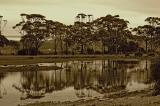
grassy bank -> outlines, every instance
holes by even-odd
[[[151,95],[151,91],[146,91],[136,92],[137,91],[130,93],[126,95],[121,94],[121,96],[117,97],[115,97],[115,95],[111,97],[94,98],[88,100],[82,99],[77,101],[71,102],[73,101],[59,102],[47,102],[33,103],[27,104],[23,106],[160,106],[160,96],[153,96]]]
[[[28,64],[41,63],[45,63],[60,62],[65,61],[80,60],[81,61],[86,60],[94,60],[109,59],[130,60],[146,59],[150,59],[155,58],[157,57],[138,57],[130,56],[126,57],[122,55],[55,55],[57,56],[53,55],[40,55],[36,56],[0,56],[0,65],[17,65]]]

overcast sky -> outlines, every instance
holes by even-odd
[[[159,7],[160,1],[158,0],[0,0],[0,15],[4,15],[4,19],[8,19],[8,23],[6,28],[3,34],[10,36],[18,34],[13,30],[12,31],[12,26],[13,26],[21,20],[20,15],[18,14],[25,13],[29,14],[33,13],[37,13],[40,14],[45,15],[47,19],[51,19],[53,20],[62,22],[66,24],[73,24],[74,20],[74,18],[78,13],[93,14],[95,18],[109,14],[110,14],[114,15],[119,14],[121,18],[125,18],[126,20],[130,21],[130,26],[132,27],[144,24],[144,19],[149,16],[159,16],[160,18],[160,5]]]

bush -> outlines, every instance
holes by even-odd
[[[26,55],[26,49],[22,49],[18,51],[18,55]]]
[[[95,51],[95,54],[101,54],[103,53],[99,51]]]
[[[155,54],[153,53],[149,53],[148,56],[153,56],[154,58]]]
[[[143,55],[143,53],[139,52],[138,52],[134,54],[136,55],[134,56],[142,57]]]
[[[87,54],[94,54],[94,50],[89,48],[87,48]]]
[[[27,49],[22,49],[18,51],[18,55],[35,55],[39,54],[39,51],[34,48],[33,48],[29,50]]]
[[[129,53],[125,53],[125,56],[130,56],[130,54]]]

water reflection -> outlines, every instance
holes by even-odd
[[[152,62],[151,69],[152,69],[152,73],[150,74],[152,74],[152,78],[155,83],[154,86],[154,90],[153,95],[155,96],[160,94],[160,61],[158,58],[156,61]]]
[[[20,84],[18,85],[13,85],[16,89],[23,93],[23,97],[20,98],[22,99],[26,99],[30,98],[32,99],[44,97],[46,93],[51,93],[54,91],[60,91],[65,88],[73,86],[75,90],[75,93],[78,98],[88,97],[92,96],[92,90],[93,90],[101,94],[115,92],[117,92],[121,90],[126,90],[130,91],[139,90],[139,87],[142,86],[141,90],[142,89],[143,89],[146,84],[150,83],[150,72],[147,65],[148,65],[148,61],[140,61],[142,62],[137,61],[131,62],[133,61],[120,61],[106,60],[102,60],[100,61],[74,61],[67,63],[62,63],[58,64],[65,68],[60,70],[55,70],[47,72],[43,71],[39,71],[29,72],[31,71],[21,73]],[[144,86],[141,85],[143,84]]]
[[[8,93],[7,92],[7,91],[5,87],[4,86],[3,81],[2,83],[3,80],[6,76],[6,74],[1,72],[0,75],[0,98],[1,98]]]
[[[154,86],[157,95],[160,93],[160,80],[159,73],[160,75],[159,69],[160,61],[157,66],[154,64],[158,64],[148,60],[134,61],[109,60],[97,60],[95,61],[74,61],[59,63],[55,63],[53,64],[64,68],[59,70],[43,71],[38,71],[38,70],[31,72],[32,71],[9,73],[0,73],[0,86],[4,85],[0,90],[4,92],[4,88],[11,91],[16,93],[16,97],[11,99],[17,99],[25,101],[26,100],[32,100],[37,99],[41,101],[46,100],[51,100],[57,97],[59,101],[68,94],[66,93],[72,93],[73,96],[65,97],[71,99],[77,99],[91,97],[95,97],[95,96],[107,94],[115,92],[119,92],[123,90],[130,92],[138,90],[150,89]],[[1,84],[5,82],[11,82],[7,85]],[[8,96],[12,96],[12,93],[9,93]],[[9,78],[11,76],[14,78]],[[154,85],[154,81],[156,84]]]

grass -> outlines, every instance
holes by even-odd
[[[77,60],[81,61],[88,60],[100,60],[105,59],[126,60],[126,61],[129,60],[133,60],[131,61],[142,59],[148,59],[157,58],[155,57],[133,57],[135,56],[126,57],[122,55],[117,55],[119,56],[115,55],[46,55],[30,56],[13,56],[7,55],[9,56],[5,55],[7,56],[0,56],[0,65],[23,65],[27,64],[44,63],[50,63],[57,62],[70,61]]]

